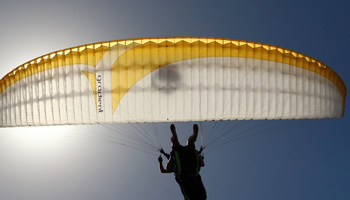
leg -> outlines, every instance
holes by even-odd
[[[170,128],[172,135],[171,139],[172,145],[173,146],[179,146],[180,144],[178,140],[177,134],[175,128],[174,124],[173,123],[170,127]]]
[[[194,131],[192,135],[188,138],[187,145],[194,145],[194,144],[196,141],[198,134],[198,126],[199,125],[195,124],[193,126],[193,131]]]

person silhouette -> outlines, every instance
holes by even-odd
[[[198,134],[198,125],[196,124],[193,125],[193,134],[188,138],[186,146],[182,146],[179,142],[174,124],[171,124],[170,128],[172,135],[171,140],[172,146],[172,150],[170,154],[166,154],[161,148],[160,152],[168,158],[168,161],[165,168],[163,166],[163,160],[161,156],[158,157],[159,164],[159,168],[161,173],[174,173],[176,182],[179,184],[180,188],[185,200],[204,200],[207,198],[206,191],[199,173],[200,169],[204,166],[204,157],[195,148],[195,144]]]

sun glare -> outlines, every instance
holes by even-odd
[[[23,147],[31,148],[36,149],[43,149],[48,150],[58,146],[59,145],[63,143],[61,142],[65,139],[64,130],[68,128],[66,127],[44,126],[42,127],[24,127],[16,128],[15,132],[16,138],[17,143]]]

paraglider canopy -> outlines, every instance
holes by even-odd
[[[246,41],[216,38],[178,37],[169,38],[146,38],[110,41],[79,46],[51,53],[32,60],[16,68],[0,80],[0,126],[39,126],[43,125],[148,122],[183,121],[229,120],[274,119],[336,118],[344,115],[346,88],[342,80],[332,69],[315,59],[294,51],[270,45]]]

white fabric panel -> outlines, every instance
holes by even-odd
[[[259,61],[261,65],[261,80],[260,84],[261,88],[261,110],[261,115],[263,116],[267,116],[268,119],[269,113],[269,74],[269,69],[268,62],[265,62]],[[258,85],[255,86],[258,87]]]
[[[82,116],[82,122],[83,124],[87,124],[90,123],[90,114],[89,95],[89,90],[92,90],[89,88],[91,88],[86,76],[82,73],[81,74],[80,83],[81,91],[80,89],[81,99],[81,106],[82,112],[81,110]],[[83,71],[87,71],[87,67],[86,66],[81,64],[80,66],[80,70]],[[94,111],[93,109],[92,111]]]
[[[32,81],[31,85],[32,89],[32,94],[31,98],[32,104],[32,115],[33,125],[39,126],[40,125],[39,110],[39,93],[40,87],[38,79],[39,75],[39,73],[38,73],[31,76]]]
[[[68,117],[67,111],[68,113],[67,106],[67,102],[66,83],[66,77],[65,79],[66,73],[65,71],[66,67],[64,66],[58,68],[59,78],[58,80],[59,84],[59,107],[60,117],[61,123],[66,124],[68,123],[68,120],[67,115]]]
[[[223,100],[222,107],[223,111],[222,118],[225,119],[230,119],[231,113],[231,109],[224,109],[227,107],[232,107],[231,102],[231,89],[229,89],[231,86],[231,76],[230,63],[230,59],[222,59],[222,64],[223,68],[222,73],[223,86],[222,84],[223,92]]]
[[[60,90],[59,85],[60,87],[60,81],[55,81],[58,80],[59,80],[59,69],[57,68],[55,68],[51,70],[52,72],[52,81],[51,79],[52,87],[52,102],[53,108],[52,106],[53,118],[53,123],[55,124],[59,124],[61,121],[61,117],[60,108],[61,104],[60,99]]]
[[[15,120],[14,122],[16,125],[21,124],[20,106],[21,102],[21,94],[20,96],[21,90],[19,89],[20,87],[20,85],[17,81],[15,84],[15,88],[16,88],[14,92],[15,93],[14,98],[14,105],[15,109],[14,107]]]
[[[24,81],[20,82],[19,81],[20,89],[19,87],[20,95],[20,99],[19,97],[20,103],[20,112],[21,124],[26,124],[27,119],[26,114],[27,114],[26,112],[28,103],[27,102],[27,97],[26,82]]]
[[[74,93],[73,95],[74,89],[74,74],[73,67],[70,65],[69,65],[65,67],[65,72],[66,76],[65,81],[66,102],[67,114],[67,119],[69,124],[72,124],[76,122],[76,117],[74,105]]]
[[[74,115],[73,114],[74,122],[75,123],[82,124],[82,114],[81,109],[82,111],[81,102],[81,91],[80,78],[82,74],[80,69],[79,65],[77,66],[71,66],[71,70],[72,81],[70,91],[72,92],[71,97],[72,95],[72,108]]]
[[[16,125],[15,120],[15,115],[13,107],[14,107],[14,96],[13,94],[15,87],[12,87],[10,91],[8,92],[12,95],[7,99],[7,102],[9,106],[8,110],[9,122],[12,126],[15,126]]]

